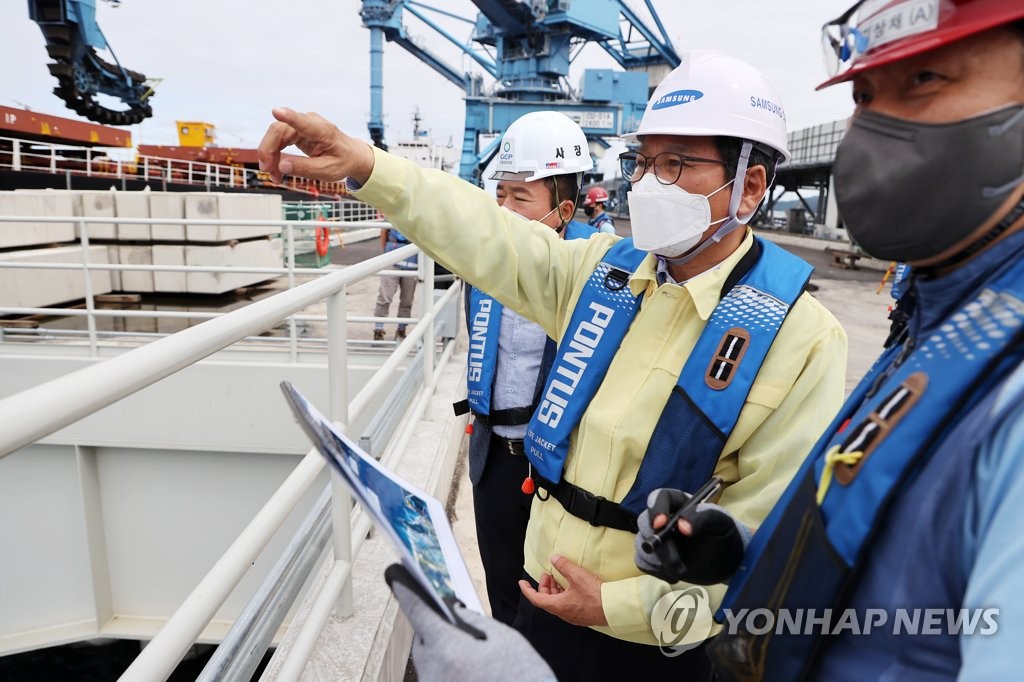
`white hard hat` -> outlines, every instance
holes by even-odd
[[[753,141],[772,148],[789,161],[785,112],[776,89],[762,72],[745,62],[716,50],[695,50],[683,54],[679,65],[659,85],[649,101],[638,130],[623,136],[626,140],[635,140],[638,136],[658,134],[686,136],[729,136]]]
[[[496,159],[496,169],[491,180],[530,181],[557,175],[585,172],[593,167],[586,137],[579,125],[563,114],[555,111],[538,111],[523,115],[510,125],[501,140]]]

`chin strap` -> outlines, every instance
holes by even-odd
[[[658,258],[672,264],[680,264],[688,262],[713,244],[718,243],[737,228],[745,225],[756,212],[757,207],[748,215],[742,218],[738,217],[737,214],[742,197],[745,177],[753,144],[750,140],[743,140],[730,197],[728,218],[714,234],[683,255],[671,258],[658,256]],[[770,181],[768,187],[772,186]]]

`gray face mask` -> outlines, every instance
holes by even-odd
[[[852,239],[871,255],[880,259],[904,262],[930,259],[953,247],[987,221],[1024,178],[1024,106],[1016,105],[950,124],[921,124],[866,111],[857,115],[838,149],[834,167],[837,205]]]

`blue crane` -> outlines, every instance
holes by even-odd
[[[478,11],[475,21],[416,0],[362,0],[360,15],[370,34],[371,110],[368,127],[373,143],[384,148],[383,101],[383,41],[395,42],[464,91],[466,113],[460,172],[462,178],[480,185],[482,170],[496,153],[499,137],[480,149],[480,136],[499,133],[522,114],[542,109],[561,111],[580,124],[589,139],[607,147],[605,140],[636,128],[655,80],[679,63],[679,58],[650,0],[643,0],[653,22],[653,28],[623,0],[472,0]],[[484,76],[470,74],[448,64],[422,42],[410,35],[404,23],[405,13],[414,16],[441,38],[453,44],[482,68],[489,78],[485,86]],[[586,69],[578,92],[568,84],[568,71],[573,60],[586,43],[598,43],[624,70]],[[473,26],[469,43],[458,40],[436,22],[438,15],[458,20]]]
[[[148,101],[153,93],[143,74],[122,67],[105,38],[95,19],[96,0],[28,0],[29,16],[40,28],[46,40],[47,53],[54,61],[48,65],[51,74],[57,78],[59,85],[53,92],[64,101],[67,107],[84,117],[102,124],[115,125],[135,124],[152,115],[152,109]],[[122,101],[127,107],[122,110],[111,109],[100,104],[96,96],[100,94],[107,95]],[[115,63],[108,63],[96,53],[103,49],[109,50]],[[116,8],[121,0],[106,0]]]

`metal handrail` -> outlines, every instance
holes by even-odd
[[[329,415],[343,424],[361,417],[379,391],[417,344],[422,343],[421,361],[424,385],[428,391],[434,386],[434,325],[439,311],[452,303],[462,289],[457,283],[435,302],[428,291],[433,289],[433,264],[422,254],[418,272],[422,312],[406,338],[350,402],[345,378],[347,333],[346,287],[418,252],[415,246],[407,246],[331,273],[169,336],[0,400],[0,422],[6,426],[0,434],[0,458],[19,449],[290,316],[318,301],[327,299]],[[123,680],[164,679],[172,672],[322,470],[325,460],[313,449],[302,460],[124,674]],[[351,609],[351,561],[365,534],[366,518],[353,530],[347,491],[332,475],[335,564],[329,586],[319,597],[341,605],[342,610]],[[451,341],[442,355],[442,362],[451,355]],[[414,411],[424,409],[422,395]]]
[[[183,314],[179,311],[147,311],[103,310],[96,308],[91,271],[132,272],[185,272],[249,273],[287,276],[289,288],[294,287],[296,276],[324,276],[324,269],[296,268],[294,230],[311,230],[320,227],[334,228],[379,229],[391,227],[389,222],[377,220],[350,221],[277,219],[270,220],[195,219],[191,218],[131,218],[100,216],[0,216],[0,229],[13,223],[71,223],[77,225],[80,236],[81,261],[72,263],[28,262],[0,262],[0,269],[82,270],[85,298],[85,310],[42,307],[1,306],[0,315],[35,315],[78,316],[85,317],[91,356],[99,356],[96,317],[204,319],[221,313],[195,313]],[[89,257],[89,226],[93,224],[142,225],[170,225],[280,227],[286,239],[286,268],[177,265],[163,265],[91,263]],[[386,260],[378,261],[381,268],[395,264],[417,253],[415,247],[406,246],[386,253]],[[297,319],[293,316],[287,320],[293,360],[296,356],[298,345]],[[372,274],[417,277],[416,271],[383,270]]]
[[[312,450],[254,519],[120,678],[126,682],[165,679],[182,658],[266,543],[283,521],[276,510],[283,504],[297,500],[296,485],[309,486],[316,474],[309,467],[323,468],[323,458]],[[338,607],[344,616],[352,612],[351,568],[354,555],[362,544],[368,523],[365,519],[353,529],[350,517],[350,500],[345,485],[332,473],[334,548],[334,566],[318,597],[300,637],[304,644],[289,659],[289,667],[304,666],[311,646],[308,641],[313,624],[319,623],[317,634],[322,628],[321,614]],[[354,399],[349,404],[345,383],[334,380],[333,366],[344,366],[345,350],[337,335],[331,335],[333,350],[329,350],[329,374],[331,378],[331,416],[342,422],[358,418],[397,363],[391,361],[406,354],[421,338],[425,348],[433,348],[433,325],[438,311],[459,295],[462,286],[454,285],[436,302],[426,302],[433,297],[420,296],[424,311],[420,321]],[[424,352],[423,357],[424,384],[429,391],[433,386],[433,352]],[[427,257],[420,256],[421,289],[432,285],[432,263]],[[331,296],[328,308],[329,315],[344,313],[344,290]],[[441,360],[450,356],[454,344],[449,341]],[[422,413],[424,403],[422,397],[414,412]],[[321,280],[301,286],[292,292],[318,284]],[[192,330],[225,320],[221,318],[204,324]],[[3,416],[4,401],[0,401],[0,420]],[[236,315],[246,308],[227,315]]]
[[[275,295],[122,354],[0,401],[0,422],[6,425],[0,437],[0,457],[49,434],[150,384],[192,364],[317,302],[343,291],[349,285],[375,273],[382,265],[391,263],[400,249],[376,257]]]
[[[83,148],[65,144],[31,141],[8,137],[0,137],[0,142],[10,143],[10,163],[0,162],[0,168],[23,172],[62,173],[78,176],[123,180],[151,181],[166,181],[208,187],[245,187],[250,179],[260,174],[256,169],[237,165],[136,154],[133,160],[110,158],[105,148]],[[343,194],[344,185],[340,182],[312,181],[302,180],[325,194]],[[65,156],[65,152],[84,154],[84,158]],[[123,152],[123,148],[111,148]],[[293,184],[295,178],[288,178]]]

